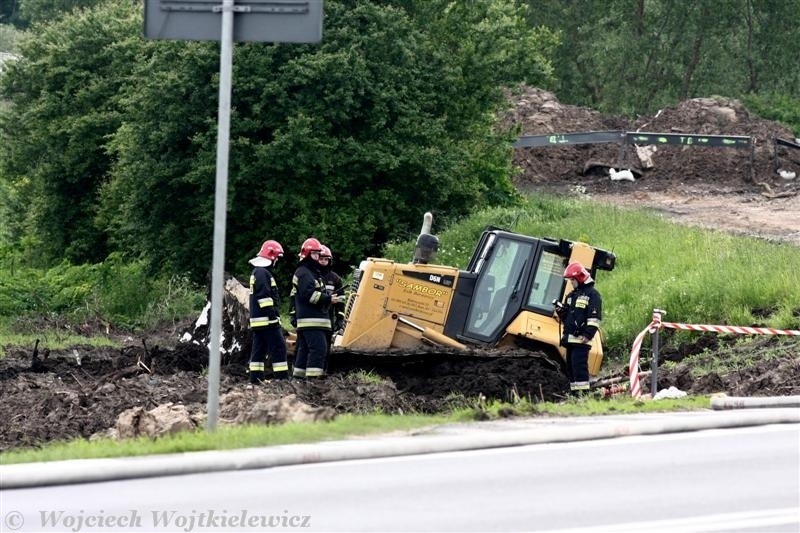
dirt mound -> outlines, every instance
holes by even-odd
[[[129,409],[140,407],[148,410],[170,402],[190,405],[204,402],[207,395],[206,377],[201,370],[208,362],[198,350],[188,351],[184,345],[171,350],[159,348],[148,351],[143,347],[129,346],[118,350],[85,346],[80,346],[63,351],[56,351],[33,358],[33,353],[20,349],[7,349],[5,357],[0,362],[0,416],[4,421],[0,433],[0,449],[21,446],[33,446],[44,442],[87,436],[115,427],[118,415]],[[222,383],[230,385],[232,378],[224,377]]]
[[[522,135],[534,135],[616,130],[658,133],[674,133],[752,136],[755,141],[754,150],[689,146],[659,146],[651,153],[652,167],[648,168],[635,148],[614,143],[568,146],[522,148],[515,150],[515,162],[523,171],[515,180],[519,188],[548,187],[560,191],[580,185],[589,193],[638,190],[661,191],[684,186],[711,186],[721,192],[738,190],[764,192],[766,183],[773,194],[797,191],[800,180],[783,180],[776,171],[777,167],[800,174],[800,153],[791,153],[782,147],[778,154],[783,156],[776,163],[774,138],[794,139],[793,133],[781,124],[753,116],[738,100],[718,98],[701,98],[684,101],[675,106],[664,109],[652,116],[643,116],[634,120],[613,116],[605,116],[592,109],[561,104],[553,94],[536,88],[524,88],[512,98],[512,108],[503,119],[504,124],[519,125]],[[635,182],[609,180],[607,167],[634,169],[638,178]]]
[[[753,115],[737,100],[718,98],[700,98],[685,101],[656,113],[633,120],[622,117],[606,116],[587,108],[561,104],[553,94],[540,89],[523,87],[510,97],[512,106],[501,121],[508,126],[518,126],[522,135],[600,131],[637,131],[655,133],[692,133],[714,135],[746,135],[755,138],[753,153],[746,149],[687,146],[621,146],[613,143],[585,145],[525,148],[515,150],[514,159],[521,172],[514,180],[519,190],[586,196],[615,205],[653,208],[682,223],[800,245],[800,150],[774,144],[773,138],[794,139],[793,133],[782,125]],[[633,168],[635,181],[611,181],[608,168]]]
[[[736,341],[729,339],[726,345],[719,346],[716,350],[695,352],[691,355],[681,356],[676,364],[659,369],[658,389],[674,386],[681,390],[694,394],[711,394],[717,392],[723,392],[732,396],[777,396],[800,395],[800,340],[790,340],[771,337],[762,337],[746,341]]]
[[[628,121],[620,117],[607,117],[592,109],[562,104],[553,93],[536,88],[524,87],[517,93],[509,96],[512,106],[501,121],[504,125],[518,127],[521,135],[538,135],[554,133],[567,133],[614,130],[624,130],[628,128]],[[611,166],[620,152],[617,145],[596,144],[588,145],[525,148],[515,149],[514,162],[523,172],[517,176],[515,184],[522,189],[535,185],[549,184],[559,190],[574,184],[582,177],[585,161],[607,161]]]

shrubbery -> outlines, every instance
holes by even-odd
[[[752,94],[747,96],[743,99],[749,109],[756,114],[767,119],[780,122],[791,128],[796,136],[800,137],[800,97],[795,97],[785,94],[761,93],[763,94]]]
[[[17,319],[23,323],[30,319],[46,317],[58,317],[58,322],[78,324],[87,322],[108,324],[116,328],[129,329],[152,327],[162,322],[182,319],[190,315],[203,305],[205,291],[184,278],[173,276],[151,276],[143,261],[126,261],[118,255],[111,255],[104,263],[75,265],[64,262],[55,267],[44,270],[17,266],[14,256],[7,256],[2,259],[0,273],[0,316]]]

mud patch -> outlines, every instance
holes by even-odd
[[[720,391],[732,396],[777,396],[800,395],[800,340],[783,339],[772,337],[763,337],[754,339],[738,341],[713,351],[705,351],[681,357],[680,362],[671,364],[659,369],[658,385],[659,389],[675,386],[679,389],[692,394],[712,394]],[[649,380],[644,380],[645,386],[649,388],[650,384]]]
[[[0,417],[4,422],[0,430],[0,449],[36,445],[45,442],[89,436],[115,427],[118,415],[127,410],[137,408],[147,411],[169,403],[188,406],[201,404],[207,397],[206,377],[201,372],[208,359],[196,351],[194,360],[183,345],[175,350],[158,348],[148,352],[144,348],[128,347],[117,350],[84,346],[79,346],[65,351],[54,351],[36,361],[32,359],[32,354],[18,348],[7,349],[5,358],[0,363]],[[234,379],[223,375],[223,386],[231,387]]]
[[[115,349],[82,346],[48,353],[47,358],[19,349],[9,349],[0,364],[0,419],[5,420],[0,430],[0,450],[36,446],[49,442],[96,436],[157,436],[192,427],[204,427],[207,401],[207,351],[197,345],[177,343],[172,349],[144,344]],[[320,381],[269,381],[253,389],[249,389],[241,354],[222,365],[220,389],[220,423],[277,423],[301,420],[328,420],[340,413],[431,413],[471,405],[475,398],[511,400],[525,396],[534,401],[563,399],[569,384],[554,367],[521,358],[502,360],[410,358],[401,362],[395,357],[373,358],[372,362],[331,359],[330,376]]]

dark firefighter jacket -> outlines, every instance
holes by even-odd
[[[599,292],[594,287],[594,282],[580,285],[568,295],[563,309],[558,313],[564,327],[562,345],[571,344],[589,344],[601,325],[602,305],[602,299]],[[582,342],[578,337],[585,337],[588,341]]]
[[[339,275],[328,267],[322,269],[322,277],[326,290],[328,294],[338,294],[342,295],[343,281]],[[341,301],[334,305],[330,306],[329,314],[334,331],[340,329],[343,325],[345,305],[344,301]]]
[[[311,328],[331,330],[331,323],[329,312],[331,297],[325,289],[325,283],[323,279],[317,262],[310,257],[306,257],[299,264],[293,276],[293,289],[296,321],[298,330]]]
[[[252,272],[250,278],[250,296],[249,300],[250,314],[250,328],[280,327],[279,311],[280,309],[280,296],[276,281],[268,267],[255,267]]]

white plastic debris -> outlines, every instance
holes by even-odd
[[[686,397],[687,393],[678,389],[671,385],[668,389],[663,389],[658,392],[653,398],[654,400],[667,399],[674,399]]]
[[[781,178],[782,178],[786,180],[791,180],[795,178],[796,177],[796,173],[792,171],[788,171],[783,169],[780,169],[777,171]]]
[[[614,181],[626,180],[627,181],[635,181],[633,173],[629,170],[625,170],[617,171],[613,168],[609,168],[609,175],[611,180]]]

